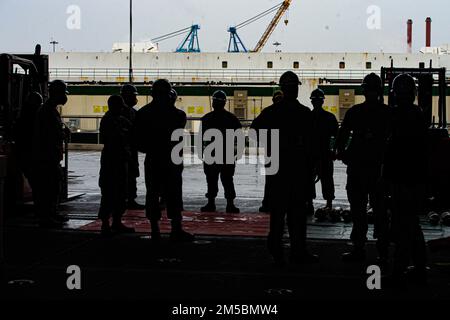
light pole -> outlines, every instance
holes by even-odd
[[[56,45],[60,42],[58,42],[54,40],[53,39],[52,37],[52,41],[49,43],[52,44],[53,48],[53,52],[55,52]]]
[[[132,4],[132,0],[130,0],[130,11],[129,22],[130,26],[129,27],[130,31],[129,40],[129,83],[132,83],[133,81],[133,70],[132,59],[133,49],[132,30],[132,26],[133,22],[132,15],[132,8],[133,8]]]

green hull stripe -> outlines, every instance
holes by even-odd
[[[211,96],[213,92],[219,89],[225,91],[228,96],[233,96],[235,90],[241,90],[248,91],[248,96],[259,97],[271,97],[275,91],[279,89],[277,86],[266,86],[250,87],[238,86],[234,87],[226,86],[175,86],[175,89],[180,96]],[[71,95],[107,96],[120,93],[120,86],[104,85],[69,85],[69,91]],[[363,95],[360,85],[344,85],[340,86],[336,85],[320,85],[319,87],[324,91],[326,95],[339,95],[339,89],[351,89],[355,90],[355,95]],[[151,94],[151,86],[137,86],[139,94],[147,96]],[[438,97],[438,87],[433,87],[433,95]],[[450,88],[447,88],[446,96],[450,96]],[[385,95],[388,95],[387,88],[385,88]]]

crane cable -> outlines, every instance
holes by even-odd
[[[182,29],[165,35],[151,39],[152,42],[159,42],[178,36],[187,33],[191,30],[191,27],[187,27],[187,28]]]
[[[236,29],[239,29],[244,27],[266,16],[278,10],[284,3],[285,2],[283,2],[279,4],[247,20],[237,25],[236,24]]]

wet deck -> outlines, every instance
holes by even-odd
[[[235,177],[235,184],[237,195],[236,204],[241,210],[241,214],[233,215],[219,212],[225,210],[225,201],[219,197],[224,195],[220,190],[217,202],[219,213],[215,214],[205,214],[199,213],[199,209],[205,202],[206,184],[202,164],[187,164],[183,174],[183,195],[185,211],[184,216],[186,228],[198,234],[209,235],[252,236],[260,237],[267,235],[268,225],[268,216],[257,212],[262,200],[265,177],[261,173],[261,166],[253,164],[238,164]],[[100,199],[100,191],[98,185],[98,177],[100,158],[100,152],[92,151],[71,151],[69,159],[69,191],[75,193],[84,193],[85,195],[62,206],[62,210],[68,214],[71,219],[66,227],[70,229],[91,230],[98,230],[99,224],[96,220]],[[342,240],[349,239],[351,228],[351,223],[337,222],[317,222],[311,216],[308,221],[308,237],[315,239],[329,239]],[[345,165],[340,162],[335,162],[335,181],[336,195],[335,206],[348,207],[348,202],[346,198],[345,184],[346,178]],[[139,232],[149,233],[149,225],[143,212],[127,212],[126,217],[126,222],[135,226]],[[450,236],[450,228],[439,225],[434,227],[424,220],[422,224],[427,239],[433,239]],[[141,177],[138,178],[138,201],[144,204],[145,187],[143,175],[143,166],[144,156],[140,154]],[[320,183],[317,183],[317,198],[314,203],[315,207],[323,206],[325,202],[321,196]],[[170,229],[167,220],[162,224],[162,231],[167,233]],[[373,226],[369,226],[369,239],[373,231]]]

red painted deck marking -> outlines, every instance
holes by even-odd
[[[260,213],[248,213],[232,214],[219,212],[215,213],[183,212],[183,228],[187,231],[199,235],[236,236],[261,237],[266,237],[269,230],[269,215]],[[144,211],[127,211],[122,220],[125,225],[136,228],[136,232],[143,233],[150,233],[150,225],[148,220],[145,216]],[[101,226],[101,221],[97,220],[80,228],[80,230],[93,231],[99,231]],[[161,220],[160,227],[162,233],[170,233],[170,222],[163,212],[163,219]]]

